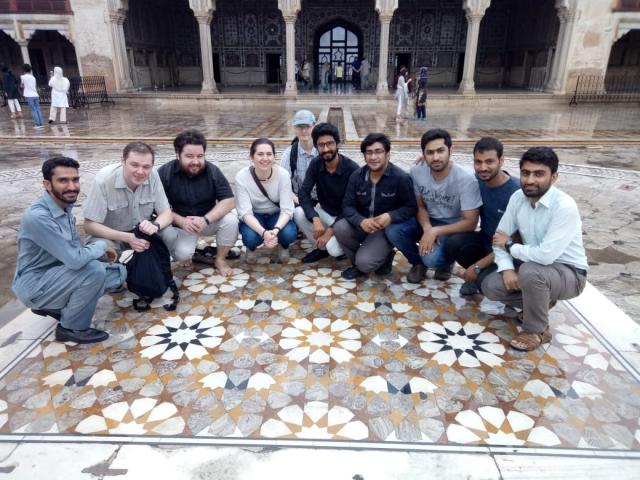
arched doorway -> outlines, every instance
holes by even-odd
[[[355,59],[361,57],[361,41],[362,35],[360,30],[356,26],[347,22],[337,21],[325,25],[318,28],[316,36],[315,47],[314,69],[315,75],[315,83],[320,83],[321,79],[322,65],[328,60],[331,66],[330,72],[333,76],[338,65],[342,64],[344,68],[344,81],[351,81],[351,65]]]
[[[79,76],[79,69],[74,45],[64,36],[57,31],[51,30],[37,30],[32,36],[29,42],[28,47],[29,55],[34,76],[37,78],[39,83],[47,83],[49,78],[52,74],[54,67],[58,66],[62,68],[65,77],[75,77]]]
[[[613,44],[609,58],[605,79],[605,87],[608,92],[617,91],[622,91],[632,89],[636,91],[640,90],[638,84],[640,81],[640,29],[634,29],[625,34]]]
[[[1,61],[14,70],[14,73],[17,73],[24,62],[23,61],[19,45],[13,38],[0,29],[0,57]]]

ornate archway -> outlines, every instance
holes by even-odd
[[[316,32],[314,45],[314,63],[315,81],[320,82],[320,72],[325,61],[329,61],[332,73],[336,72],[336,67],[341,63],[344,67],[344,77],[345,81],[351,80],[351,65],[354,60],[362,56],[362,34],[359,28],[352,24],[346,21],[336,20],[319,27]]]

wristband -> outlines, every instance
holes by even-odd
[[[210,225],[211,223],[207,217],[205,216],[207,215],[203,215],[203,218],[207,225]]]
[[[276,230],[277,228],[278,232],[281,232],[281,228],[276,226],[271,230]]]
[[[264,239],[264,236],[267,231],[268,230],[264,229],[262,234],[261,235],[262,239]]]

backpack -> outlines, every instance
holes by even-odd
[[[179,294],[177,286],[174,281],[171,269],[171,263],[169,250],[158,235],[150,236],[140,231],[137,225],[133,232],[136,237],[150,242],[150,247],[143,252],[135,252],[126,264],[127,274],[127,286],[129,291],[141,297],[133,300],[133,307],[140,312],[149,310],[152,299],[162,297],[168,288],[173,292],[172,302],[163,306],[168,311],[175,310],[179,301]]]
[[[298,150],[299,140],[296,136],[291,143],[291,149],[289,162],[290,164],[291,176],[292,180],[297,169]]]

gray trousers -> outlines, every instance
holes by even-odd
[[[313,237],[313,223],[306,218],[303,208],[299,206],[295,208],[293,216],[296,224],[310,242],[317,248],[316,240]],[[335,235],[326,243],[326,251],[333,257],[339,257],[344,253]],[[327,227],[333,224],[336,217],[332,216],[328,213],[318,204],[315,209],[323,225]]]
[[[372,234],[365,233],[360,227],[355,227],[349,223],[346,219],[341,219],[334,226],[334,234],[342,248],[344,253],[356,268],[362,272],[367,273],[376,270],[382,266],[388,258],[393,249],[392,245],[388,240],[383,229]]]
[[[89,328],[99,299],[104,293],[105,289],[120,287],[126,279],[126,268],[121,264],[108,264],[94,259],[80,269],[72,270],[63,265],[54,267],[46,271],[40,278],[37,285],[37,291],[33,297],[24,302],[27,307],[34,309],[59,310],[61,314],[60,324],[66,329],[83,330]]]
[[[493,272],[484,279],[481,286],[482,293],[488,298],[523,310],[523,332],[540,333],[547,329],[549,305],[558,300],[564,300],[576,297],[582,292],[586,283],[586,276],[576,272],[572,267],[565,264],[555,263],[546,266],[533,262],[523,262],[517,269],[521,291],[507,291],[500,272]]]

